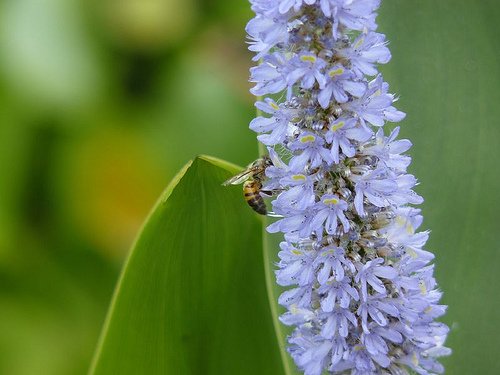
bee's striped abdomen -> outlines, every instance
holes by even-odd
[[[254,181],[246,181],[244,185],[243,189],[246,201],[253,210],[262,215],[266,215],[267,211],[264,199],[259,193],[261,186],[260,182]]]

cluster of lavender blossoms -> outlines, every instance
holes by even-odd
[[[288,310],[280,319],[284,324],[296,327],[290,337],[288,350],[298,367],[308,375],[318,375],[325,371],[337,374],[409,374],[411,369],[419,374],[442,373],[445,369],[435,359],[452,352],[443,345],[449,328],[435,319],[445,314],[446,307],[438,304],[441,295],[433,275],[432,254],[422,249],[428,238],[428,232],[416,232],[422,221],[420,210],[409,205],[421,204],[423,199],[412,190],[418,181],[406,171],[411,159],[403,153],[412,146],[409,140],[396,140],[399,128],[385,135],[383,129],[385,122],[400,122],[406,115],[392,106],[396,99],[376,69],[376,64],[389,62],[391,56],[384,35],[376,32],[375,16],[381,0],[250,0],[256,16],[247,25],[251,50],[256,52],[255,61],[261,60],[259,65],[251,69],[251,81],[257,83],[250,92],[265,99],[255,104],[264,115],[251,121],[250,128],[259,133],[258,139],[267,146],[274,165],[265,170],[268,179],[264,189],[281,192],[273,202],[273,212],[283,217],[268,227],[268,232],[284,232],[276,275],[278,285],[294,287],[280,295],[279,303]],[[282,99],[277,101],[265,96],[271,94]]]

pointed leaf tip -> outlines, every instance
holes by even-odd
[[[266,292],[260,220],[246,205],[241,190],[222,187],[220,183],[241,169],[231,164],[211,157],[201,156],[187,164],[168,186],[159,202],[153,209],[134,245],[122,274],[112,302],[90,374],[214,374],[283,374],[278,345],[273,330],[273,325]]]

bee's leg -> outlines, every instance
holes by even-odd
[[[270,198],[274,195],[275,195],[272,190],[260,190],[260,195],[264,197],[265,198]]]
[[[278,214],[277,214],[273,212],[267,212],[267,215],[265,216],[271,217],[282,218],[285,216]]]
[[[261,195],[266,198],[270,198],[277,195],[285,189],[272,189],[270,190],[260,190]]]

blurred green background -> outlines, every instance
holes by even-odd
[[[157,197],[179,168],[200,152],[245,165],[257,157],[257,144],[248,124],[255,114],[247,80],[252,55],[246,50],[244,26],[253,15],[246,0],[2,0],[0,8],[0,374],[86,374],[122,262],[140,226]],[[498,216],[500,181],[497,157],[500,141],[500,50],[499,31],[500,3],[495,0],[383,0],[378,27],[391,41],[392,61],[381,69],[392,90],[401,96],[398,107],[408,113],[400,135],[413,141],[411,172],[420,179],[419,193],[424,196],[424,226],[433,230],[427,249],[436,253],[436,276],[444,292],[444,303],[451,305],[444,320],[452,327],[448,343],[455,355],[444,360],[449,374],[498,374],[500,365],[495,356],[500,330],[497,324],[500,252]]]

